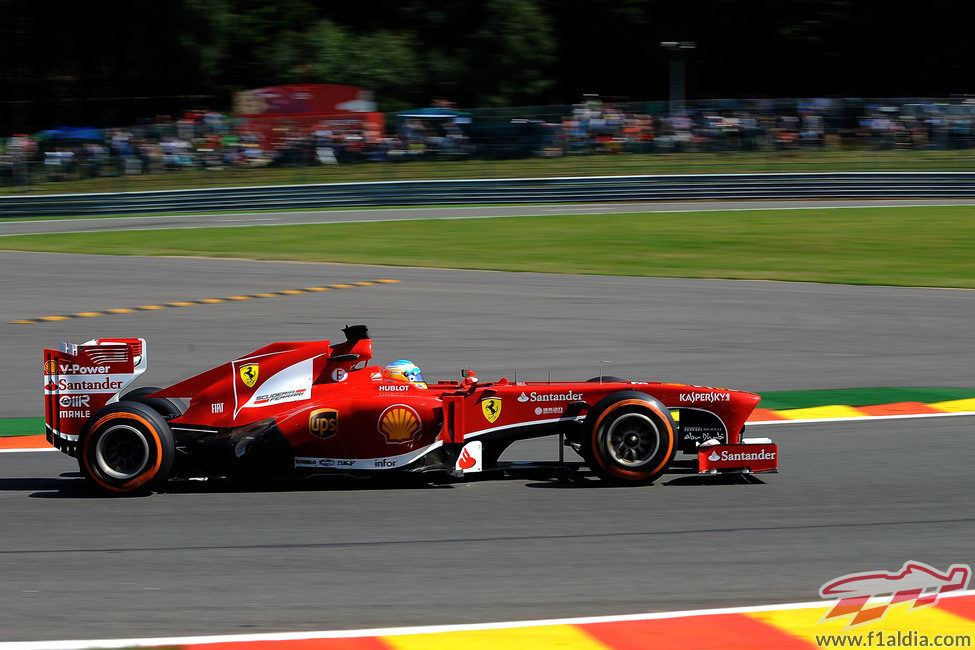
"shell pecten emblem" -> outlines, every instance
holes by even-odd
[[[401,404],[396,404],[385,409],[379,418],[378,429],[390,443],[403,443],[411,441],[421,428],[421,420],[417,412],[411,407]]]
[[[247,364],[239,368],[239,375],[243,383],[250,388],[254,387],[257,381],[259,372],[259,368],[258,364]]]

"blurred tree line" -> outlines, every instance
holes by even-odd
[[[694,40],[699,47],[687,56],[687,97],[870,96],[944,96],[971,91],[973,43],[958,2],[933,0],[904,12],[889,4],[836,0],[781,0],[775,4],[734,0],[699,0],[695,3],[652,0],[409,0],[360,2],[315,0],[168,0],[63,4],[21,0],[0,0],[0,132],[34,129],[61,124],[118,124],[157,114],[176,114],[195,105],[228,109],[233,90],[296,82],[353,84],[373,89],[382,111],[425,105],[434,97],[447,97],[462,106],[485,106],[570,103],[589,92],[620,99],[665,99],[667,94],[667,54],[658,46],[661,40]]]

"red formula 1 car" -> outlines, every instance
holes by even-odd
[[[650,483],[668,468],[678,451],[695,456],[699,473],[772,471],[777,468],[777,447],[766,439],[742,439],[744,423],[761,398],[753,393],[680,384],[624,381],[609,377],[582,382],[479,382],[470,370],[462,380],[423,384],[422,377],[394,378],[380,366],[369,366],[373,346],[365,325],[345,327],[346,341],[333,345],[328,341],[274,343],[161,390],[150,386],[122,393],[147,367],[147,345],[144,339],[99,339],[44,352],[46,432],[49,443],[78,459],[83,476],[103,491],[118,494],[144,491],[173,477],[296,476],[325,473],[365,475],[381,472],[441,472],[459,476],[497,467],[500,454],[515,440],[561,434],[598,477],[615,483]]]

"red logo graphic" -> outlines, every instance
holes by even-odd
[[[475,465],[476,461],[470,454],[465,447],[458,461],[458,467],[465,470],[469,469]]]
[[[820,589],[820,596],[825,599],[838,598],[832,608],[825,614],[820,622],[850,616],[851,620],[847,622],[845,630],[883,618],[889,606],[901,602],[912,602],[909,611],[933,605],[943,593],[965,589],[971,577],[971,566],[963,564],[953,564],[944,573],[921,562],[907,561],[899,572],[875,571],[843,575],[825,584]],[[891,594],[890,602],[884,601],[872,607],[867,607],[869,598]]]

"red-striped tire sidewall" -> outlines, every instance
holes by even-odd
[[[79,464],[83,475],[105,491],[118,494],[126,494],[141,491],[166,478],[172,466],[174,453],[171,433],[162,417],[144,405],[130,402],[120,402],[104,409],[94,417],[92,423],[83,430],[79,442]],[[95,447],[100,436],[110,427],[122,423],[131,426],[140,432],[148,443],[149,457],[144,470],[130,479],[123,481],[114,480],[102,472],[95,460]]]

